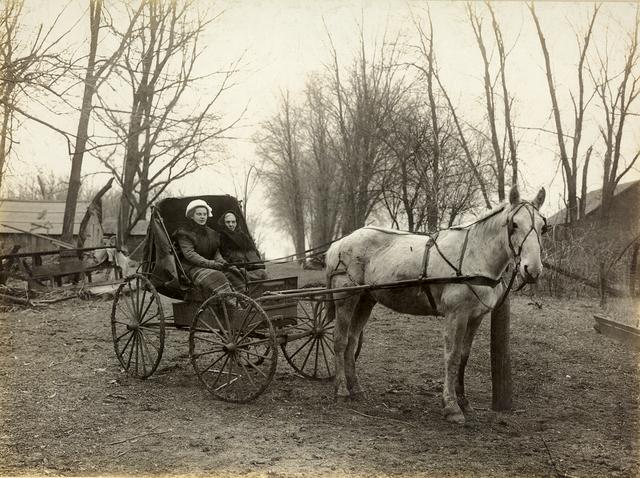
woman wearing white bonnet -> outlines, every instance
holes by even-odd
[[[242,292],[245,288],[245,281],[240,271],[234,266],[228,267],[227,263],[220,253],[220,238],[217,232],[206,225],[208,219],[214,215],[211,208],[203,199],[196,199],[189,202],[185,210],[185,215],[187,222],[175,232],[181,255],[181,262],[186,273],[191,281],[208,295],[221,291],[227,291],[231,289]]]

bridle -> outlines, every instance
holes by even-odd
[[[510,291],[520,268],[521,254],[524,244],[532,231],[536,233],[536,237],[541,248],[540,236],[546,233],[548,229],[547,220],[539,211],[537,207],[532,203],[528,201],[522,201],[509,214],[507,220],[507,228],[508,244],[514,263],[514,270],[508,285],[499,303],[501,306]],[[517,249],[514,246],[512,238],[518,225],[514,220],[515,215],[523,208],[529,213],[531,220],[530,227]],[[535,216],[536,212],[543,220],[543,225],[540,234],[537,234],[535,227]],[[527,283],[524,279],[521,284],[514,290],[520,291]]]
[[[521,255],[524,244],[529,236],[532,232],[536,233],[536,238],[540,247],[542,247],[540,240],[540,236],[546,233],[548,228],[546,218],[542,216],[537,208],[533,203],[526,201],[521,201],[508,216],[507,220],[507,224],[508,245],[516,268],[520,266]],[[513,243],[513,236],[516,230],[519,226],[514,220],[515,215],[523,208],[529,213],[531,220],[529,229],[517,248],[517,250]],[[535,216],[536,212],[543,220],[543,226],[539,235],[535,228]]]

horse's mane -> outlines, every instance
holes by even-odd
[[[386,228],[375,226],[365,226],[364,229],[372,229],[377,231],[386,233],[390,234],[403,235],[415,235],[415,233],[412,233],[408,231],[394,229]]]
[[[477,224],[485,223],[490,219],[499,215],[509,207],[508,203],[504,202],[504,203],[498,205],[490,210],[479,216],[474,218],[467,222],[459,225],[453,226],[448,229],[454,230],[467,229]]]

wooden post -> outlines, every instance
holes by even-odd
[[[510,346],[510,300],[508,296],[499,308],[494,309],[491,314],[491,365],[492,387],[492,409],[495,411],[508,411],[512,409],[512,384]]]
[[[600,307],[604,307],[606,305],[607,297],[606,293],[607,285],[606,274],[605,270],[605,266],[604,262],[600,262],[599,267],[599,274],[600,296]]]
[[[636,297],[637,295],[636,287],[637,281],[637,270],[638,256],[640,247],[640,243],[636,243],[633,248],[632,253],[630,268],[629,279],[629,292],[631,297]]]

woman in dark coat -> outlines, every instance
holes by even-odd
[[[182,258],[181,262],[186,273],[191,281],[208,295],[221,291],[227,291],[231,289],[238,291],[245,291],[244,277],[237,267],[228,265],[226,260],[222,256],[220,252],[220,238],[217,232],[206,226],[207,219],[213,215],[211,209],[205,201],[198,199],[190,202],[186,207],[185,215],[189,220],[175,232],[175,237],[178,243]]]
[[[220,219],[218,223],[221,227],[221,252],[223,257],[230,263],[234,263],[245,269],[248,280],[258,280],[267,279],[265,267],[255,245],[252,240],[248,235],[238,228],[237,217],[233,212],[227,211]]]

